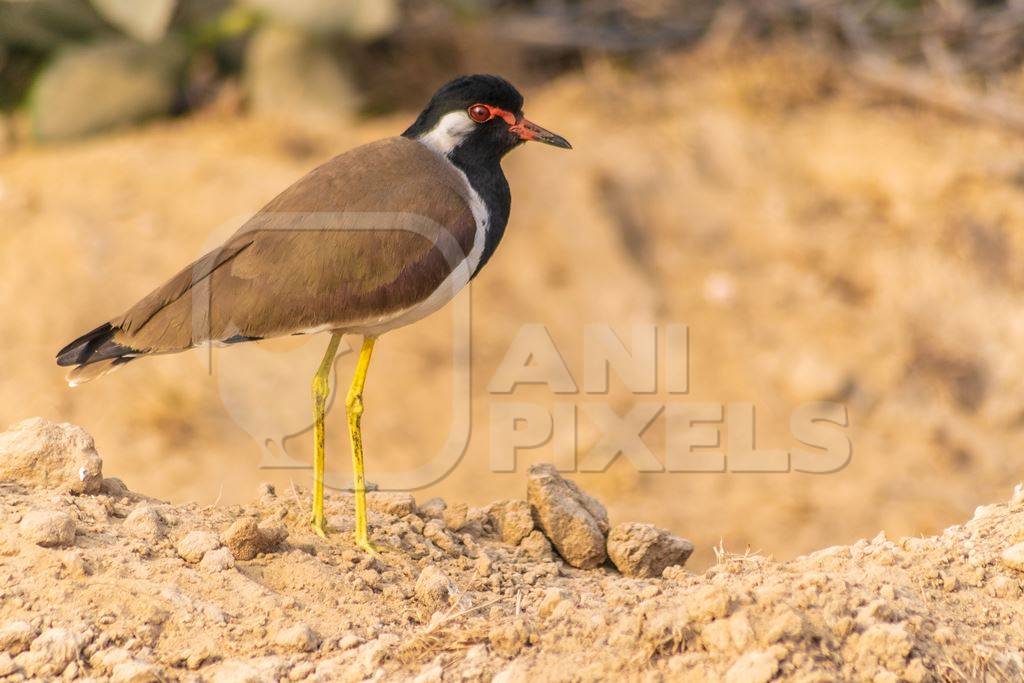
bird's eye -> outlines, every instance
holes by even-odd
[[[469,107],[468,112],[469,116],[476,122],[485,122],[491,118],[491,114],[489,108],[481,104],[476,104]]]

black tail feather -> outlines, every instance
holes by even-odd
[[[137,353],[132,349],[111,340],[117,330],[108,322],[74,340],[59,351],[56,356],[57,364],[61,366],[84,365],[110,359],[119,358]]]

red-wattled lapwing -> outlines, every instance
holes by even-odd
[[[375,340],[384,332],[414,322],[443,306],[485,266],[503,235],[510,212],[511,194],[499,162],[507,152],[529,139],[568,149],[569,142],[523,118],[521,94],[502,77],[475,75],[455,79],[439,89],[413,124],[401,135],[356,148],[325,163],[282,192],[217,249],[196,261],[122,314],[65,346],[56,356],[59,366],[74,366],[67,376],[70,386],[89,381],[144,355],[180,352],[206,343],[232,344],[286,335],[331,332],[329,345],[313,380],[314,428],[314,483],[312,525],[317,534],[326,535],[323,500],[324,418],[331,371],[342,334],[362,334],[363,340],[355,375],[345,401],[352,447],[356,512],[355,539],[358,546],[373,553],[367,527],[361,434],[362,391]]]

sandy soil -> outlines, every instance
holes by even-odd
[[[332,496],[327,507],[336,532],[326,541],[309,531],[307,494],[262,485],[248,503],[228,506],[173,505],[127,490],[119,479],[104,476],[90,437],[80,428],[37,420],[0,437],[0,679],[18,681],[27,677],[124,681],[393,680],[439,681],[618,680],[832,681],[1019,680],[1023,673],[1024,492],[1017,491],[1010,503],[980,507],[971,520],[931,537],[888,538],[885,533],[780,563],[759,555],[718,553],[717,562],[701,574],[671,565],[658,577],[629,579],[609,563],[586,571],[563,562],[538,529],[511,545],[504,526],[496,529],[487,511],[434,500],[416,503],[406,493],[371,496],[373,539],[390,547],[377,559],[352,547],[350,497]]]
[[[861,87],[820,57],[786,49],[768,53],[672,57],[641,75],[601,64],[527,95],[529,116],[574,141],[572,153],[527,146],[507,158],[515,205],[506,239],[473,290],[472,435],[464,457],[445,479],[414,494],[423,501],[437,495],[479,506],[524,490],[527,465],[553,459],[553,446],[523,451],[514,473],[493,472],[489,462],[491,409],[508,401],[604,403],[622,415],[643,402],[750,403],[756,407],[758,443],[773,448],[793,447],[788,418],[804,402],[828,398],[847,405],[854,457],[834,475],[639,472],[622,457],[604,472],[581,473],[575,478],[606,502],[613,522],[646,519],[695,541],[694,568],[711,566],[716,544],[740,554],[747,548],[782,559],[885,531],[893,537],[936,533],[1007,491],[1021,476],[1024,334],[1021,324],[1024,198],[1021,183],[1024,140],[1003,131],[920,111]],[[135,301],[313,165],[343,149],[402,130],[408,115],[319,131],[284,122],[208,115],[58,147],[17,149],[0,158],[0,346],[0,424],[38,415],[85,425],[130,487],[179,503],[240,504],[265,479],[282,491],[308,482],[309,472],[259,470],[265,438],[301,463],[309,463],[309,379],[325,340],[215,350],[211,372],[204,351],[150,360],[71,392],[52,356],[63,343]],[[557,396],[547,387],[521,387],[510,395],[489,394],[488,383],[522,325],[545,324],[578,384],[583,376],[582,329],[592,322],[610,324],[626,339],[632,323],[687,323],[691,342],[689,395],[633,395],[613,372],[609,396]],[[452,419],[452,315],[448,310],[381,341],[367,387],[365,424],[369,479],[378,481],[429,461],[448,436]],[[336,410],[330,419],[328,463],[343,480],[349,466],[343,420]],[[663,414],[643,434],[663,462]],[[581,460],[600,435],[581,417]],[[340,365],[342,382],[351,370],[351,354]]]

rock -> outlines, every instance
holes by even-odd
[[[484,577],[490,576],[492,570],[493,560],[486,550],[481,550],[474,563],[475,570],[479,576]]]
[[[9,621],[0,628],[0,651],[6,652],[13,656],[27,650],[36,636],[36,631],[27,621]]]
[[[159,667],[153,663],[140,661],[135,659],[131,659],[117,664],[113,667],[111,678],[111,683],[156,683],[162,680]]]
[[[292,28],[279,25],[269,25],[259,31],[249,43],[246,58],[245,84],[250,108],[257,113],[305,120],[311,123],[331,124],[356,112],[361,105],[361,98],[334,50],[322,40]]]
[[[90,574],[90,569],[81,550],[76,548],[62,553],[60,559],[61,564],[69,577],[82,578]]]
[[[468,506],[464,503],[455,503],[445,508],[442,513],[442,518],[447,528],[453,531],[459,531],[466,523],[469,510]]]
[[[553,550],[550,542],[540,530],[534,530],[520,543],[519,547],[532,559],[543,562],[549,561],[553,559]]]
[[[528,481],[527,496],[535,521],[563,558],[571,565],[578,568],[593,568],[602,564],[607,558],[605,536],[609,528],[607,512],[602,504],[582,491],[576,484],[562,477],[552,464],[537,464],[530,468]]]
[[[95,668],[98,672],[111,673],[116,665],[123,663],[132,659],[131,655],[126,649],[118,647],[105,649],[94,652],[88,659],[90,667]]]
[[[210,531],[194,530],[185,535],[176,545],[176,549],[179,556],[191,563],[199,563],[207,552],[219,548],[221,544],[217,536]]]
[[[138,538],[154,541],[163,538],[166,534],[165,522],[162,516],[154,506],[148,505],[141,505],[135,509],[125,518],[124,527],[130,534]]]
[[[694,550],[693,544],[651,524],[637,523],[623,523],[613,528],[608,535],[607,544],[608,555],[620,572],[627,576],[648,578],[659,577],[668,566],[683,566]]]
[[[15,672],[18,667],[11,655],[5,652],[0,652],[0,678],[9,676]]]
[[[64,512],[39,510],[26,513],[19,524],[19,533],[27,540],[40,546],[49,547],[67,546],[73,543],[76,532],[76,525],[71,516]]]
[[[509,622],[499,622],[493,625],[488,634],[488,639],[491,649],[500,656],[508,658],[515,657],[529,642],[531,638],[531,632],[523,618],[518,617]]]
[[[190,670],[196,670],[205,664],[219,659],[220,655],[220,650],[216,643],[212,640],[203,640],[192,645],[187,651],[183,653],[186,666]]]
[[[534,530],[534,523],[530,504],[524,500],[505,500],[492,504],[488,509],[488,515],[503,541],[511,545],[517,545]]]
[[[236,520],[221,535],[221,539],[237,560],[251,560],[261,551],[262,541],[256,519],[246,517]]]
[[[213,573],[230,569],[235,566],[235,559],[231,552],[228,548],[221,547],[216,549],[207,551],[203,556],[199,564],[202,569]]]
[[[770,653],[762,651],[755,651],[744,654],[727,670],[725,678],[726,683],[766,683],[774,677],[779,668],[779,664],[775,656]]]
[[[263,548],[262,552],[270,552],[278,549],[288,537],[288,531],[284,526],[278,525],[268,525],[259,525],[259,530],[263,544]]]
[[[398,23],[400,15],[396,0],[245,0],[247,4],[258,8],[274,19],[284,24],[298,27],[315,34],[340,34],[361,40],[371,40],[382,36],[394,28]]]
[[[142,2],[135,0],[91,0],[93,6],[102,17],[128,35],[142,42],[151,43],[158,41],[166,32],[176,5],[176,0],[149,0]]]
[[[297,652],[310,652],[314,650],[318,647],[320,640],[319,636],[307,625],[303,623],[298,623],[278,631],[274,638],[274,642],[280,647]]]
[[[856,663],[864,669],[869,670],[873,668],[882,667],[891,671],[898,671],[903,669],[914,644],[911,636],[904,625],[900,623],[876,623],[864,630],[857,641],[855,655]]]
[[[281,679],[287,664],[281,657],[258,657],[246,659],[228,659],[218,663],[208,669],[204,669],[202,680],[214,683],[261,683],[265,681],[275,681]]]
[[[418,506],[421,516],[434,519],[443,519],[443,514],[447,507],[447,505],[444,500],[438,497],[434,497],[423,503]]]
[[[468,534],[474,538],[480,538],[484,533],[485,526],[490,524],[490,518],[486,508],[474,507],[468,507],[466,519],[459,531],[462,534]]]
[[[316,664],[310,661],[301,661],[294,665],[288,673],[288,679],[291,681],[301,681],[307,679],[315,672]]]
[[[44,678],[57,676],[72,662],[77,659],[80,648],[79,640],[72,631],[62,628],[50,628],[38,636],[31,644],[29,651],[23,653],[16,658],[17,663],[23,668],[28,675]]]
[[[432,542],[440,548],[448,552],[455,552],[457,547],[454,535],[435,520],[431,520],[424,525],[423,536]]]
[[[337,646],[340,651],[344,651],[349,650],[361,644],[363,641],[360,637],[352,633],[348,633],[339,638]]]
[[[1020,582],[1005,575],[996,575],[992,580],[988,587],[989,593],[995,597],[1004,598],[1014,598],[1020,596]]]
[[[102,482],[101,489],[101,493],[114,497],[121,497],[128,493],[129,490],[127,486],[121,479],[114,477],[104,478]]]
[[[236,560],[251,560],[259,554],[276,550],[283,540],[287,538],[287,531],[281,526],[259,526],[254,518],[241,518],[233,523],[222,535],[223,542],[230,550]]]
[[[371,491],[367,493],[366,500],[369,509],[398,517],[403,517],[416,511],[415,499],[410,493]]]
[[[382,661],[392,652],[400,640],[399,636],[389,633],[382,633],[374,640],[368,642],[358,649],[356,657],[356,665],[361,674],[360,678],[368,677],[380,668]]]
[[[454,586],[446,574],[434,565],[427,565],[421,572],[415,584],[415,594],[418,600],[425,606],[434,610],[448,605],[451,596],[454,591]]]
[[[166,41],[158,45],[145,45],[125,40],[111,40],[65,48],[44,68],[34,84],[28,105],[33,132],[37,139],[48,141],[74,138],[168,113],[176,100],[179,75],[185,64],[186,54],[181,45],[174,41]]]
[[[0,480],[13,481],[26,485],[53,488],[74,493],[99,493],[102,485],[102,461],[96,451],[92,437],[80,427],[65,423],[55,423],[39,418],[32,418],[12,425],[8,430],[0,435]]]
[[[1000,557],[1003,563],[1009,567],[1020,571],[1024,571],[1024,542],[1020,542],[1008,548],[1001,553]]]

